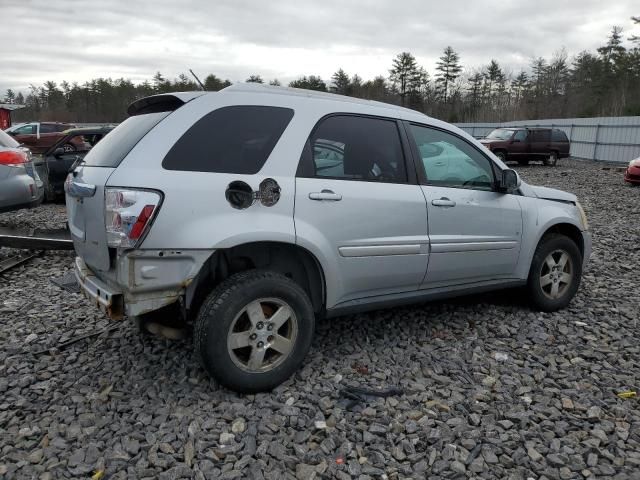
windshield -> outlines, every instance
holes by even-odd
[[[3,131],[1,129],[0,132],[0,147],[7,147],[14,148],[19,146],[19,143],[9,135]]]
[[[485,138],[489,139],[493,139],[506,140],[510,139],[514,132],[513,130],[501,129],[495,129]]]

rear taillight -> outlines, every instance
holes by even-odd
[[[21,151],[14,151],[0,151],[0,165],[15,167],[23,167],[26,162],[30,161],[26,153]]]
[[[142,190],[115,188],[105,188],[105,224],[107,235],[107,242],[109,247],[124,248],[135,248],[144,236],[148,229],[159,208],[162,197],[160,193],[146,190]]]

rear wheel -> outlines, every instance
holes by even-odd
[[[225,386],[235,391],[249,393],[270,390],[290,377],[298,368],[309,350],[313,336],[315,320],[312,305],[305,291],[296,283],[287,277],[276,272],[252,270],[231,276],[221,284],[207,297],[196,318],[194,332],[194,345],[196,353],[207,372]]]
[[[549,157],[544,159],[544,165],[549,166],[556,166],[558,159],[558,153],[556,152],[551,152],[551,153]]]
[[[551,234],[544,237],[539,244],[534,255],[529,274],[527,285],[530,300],[535,309],[549,312],[558,310],[567,306],[577,291],[580,283],[582,270],[582,256],[576,244],[569,238],[560,234]]]

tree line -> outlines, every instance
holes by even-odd
[[[514,73],[505,68],[495,58],[482,68],[464,69],[459,53],[447,45],[436,64],[433,78],[410,52],[401,52],[393,60],[388,73],[365,81],[357,74],[350,75],[340,67],[327,82],[317,75],[303,76],[288,83],[290,87],[322,91],[402,105],[451,122],[498,122],[526,119],[640,115],[640,37],[630,36],[626,47],[622,28],[615,26],[601,47],[594,52],[584,51],[570,58],[563,48],[549,58],[538,57],[532,60],[528,69]],[[81,84],[77,83],[47,81],[41,86],[31,85],[27,93],[7,91],[3,102],[23,104],[27,107],[13,112],[13,121],[48,120],[83,122],[119,122],[126,117],[126,108],[135,99],[154,94],[201,89],[200,85],[183,73],[171,81],[158,72],[151,80],[136,84],[127,79],[98,78]],[[210,73],[202,82],[207,91],[217,91],[232,84]],[[265,79],[256,74],[246,78],[246,82],[264,83]],[[633,23],[640,24],[640,17],[632,17]],[[270,85],[281,85],[280,81],[272,79]]]

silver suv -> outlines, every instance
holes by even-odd
[[[65,184],[69,222],[77,254],[75,272],[84,292],[112,317],[177,318],[194,325],[194,348],[206,370],[227,387],[244,392],[267,391],[285,380],[300,366],[311,344],[315,319],[507,287],[525,286],[533,307],[547,312],[565,307],[578,290],[582,269],[592,250],[586,217],[574,194],[528,185],[472,137],[457,128],[414,111],[382,103],[292,89],[242,83],[215,93],[195,92],[157,95],[136,101],[128,108],[129,118],[104,138],[70,174]]]

